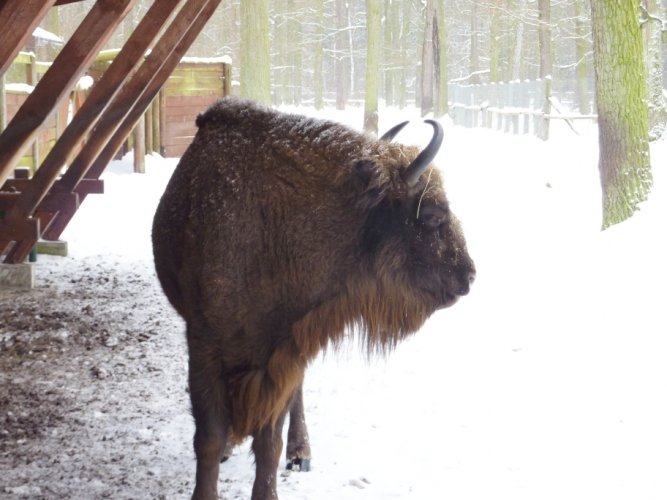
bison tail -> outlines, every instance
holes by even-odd
[[[307,362],[305,358],[300,355],[293,341],[289,339],[280,344],[273,352],[266,367],[259,368],[246,372],[230,382],[232,426],[234,439],[239,441],[248,436],[254,434],[267,425],[274,425],[280,416],[285,410],[294,392],[302,382]]]

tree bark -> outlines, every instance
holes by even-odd
[[[648,138],[648,111],[646,101],[646,77],[641,33],[638,18],[638,6],[635,2],[611,0],[591,0],[592,27],[594,47],[594,61],[599,130],[599,163],[603,200],[603,229],[631,217],[640,203],[646,199],[652,186]]]
[[[314,84],[314,103],[315,109],[321,110],[324,104],[323,57],[324,20],[324,0],[318,0],[314,3],[316,22],[316,38],[314,52],[314,63],[313,68],[314,76],[313,80]]]
[[[436,55],[436,99],[434,113],[435,117],[440,117],[444,115],[448,112],[448,83],[446,33],[444,9],[444,0],[438,0],[437,7],[436,20],[437,34],[436,38],[437,44],[435,51]]]
[[[347,98],[347,88],[348,74],[346,60],[348,44],[346,43],[347,37],[344,29],[347,25],[346,5],[345,0],[335,0],[335,26],[336,30],[335,37],[334,55],[335,59],[334,69],[334,73],[336,89],[336,109],[341,110],[345,109]]]
[[[664,132],[667,124],[667,104],[664,94],[662,35],[662,23],[659,0],[644,0],[645,11],[644,15],[645,21],[643,25],[645,38],[646,54],[646,65],[648,76],[648,100],[649,122],[649,136],[651,140],[659,139]]]
[[[240,93],[242,97],[253,99],[270,105],[271,101],[270,78],[269,37],[269,29],[268,0],[244,0],[241,4],[241,32],[240,75]]]
[[[583,114],[591,114],[591,108],[589,94],[589,84],[588,80],[589,74],[589,67],[587,53],[590,47],[590,45],[586,39],[587,27],[587,17],[583,14],[586,7],[585,0],[574,0],[576,37],[575,42],[575,51],[577,63],[576,71],[577,87],[577,97],[579,110]]]
[[[540,60],[540,69],[539,78],[543,80],[552,80],[553,70],[552,45],[551,14],[551,0],[538,0],[539,38]],[[543,110],[544,114],[548,116],[551,111],[550,95],[552,86],[548,81],[546,87],[547,91],[544,97]],[[545,140],[549,138],[550,121],[546,117],[542,125],[541,138]]]
[[[435,99],[434,95],[435,79],[435,44],[437,39],[435,34],[436,26],[436,15],[435,0],[427,0],[425,11],[424,36],[422,50],[421,92],[421,115],[423,116],[433,111],[434,103]]]
[[[480,54],[478,30],[478,9],[476,1],[471,3],[470,28],[470,64],[469,71],[470,73],[469,84],[479,84],[481,81],[479,73],[480,69]]]
[[[367,14],[367,50],[365,92],[364,127],[365,131],[377,134],[378,130],[378,92],[380,41],[381,13],[381,0],[366,0]]]

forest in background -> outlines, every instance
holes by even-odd
[[[599,124],[601,177],[604,202],[604,228],[629,217],[646,197],[652,186],[648,141],[662,136],[667,120],[667,107],[664,86],[667,0],[482,0],[298,0],[235,0],[221,5],[190,50],[190,57],[231,57],[240,95],[276,105],[309,105],[319,108],[333,104],[340,110],[349,104],[364,104],[364,130],[378,133],[379,98],[388,106],[416,105],[424,115],[443,116],[448,110],[448,83],[472,84],[542,79],[549,85],[541,115],[548,120],[552,101],[585,115],[595,112]],[[42,26],[66,39],[94,1],[90,0],[51,10]],[[153,1],[139,0],[107,47],[120,48]]]
[[[451,82],[481,83],[533,79],[543,76],[545,65],[550,66],[554,93],[573,108],[589,114],[593,100],[593,54],[589,0],[382,0],[380,44],[380,97],[389,105],[403,106],[419,102],[427,9],[431,3],[444,14],[438,30],[444,30],[445,47],[440,48],[439,59],[445,59],[446,79]],[[309,105],[359,103],[363,102],[367,49],[367,6],[364,0],[273,0],[269,2],[270,70],[273,104]],[[234,63],[234,78],[239,78],[241,27],[241,0],[233,0],[222,4],[190,50],[188,55],[201,57],[230,56]],[[662,86],[666,50],[659,21],[667,18],[667,3],[663,0],[644,0],[642,12],[646,45],[653,39],[654,65]],[[41,26],[67,39],[95,0],[54,8]],[[152,0],[140,0],[107,47],[117,49],[152,4]]]

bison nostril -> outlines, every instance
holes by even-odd
[[[467,270],[458,275],[460,276],[459,283],[459,287],[456,293],[461,296],[469,294],[470,287],[475,280],[476,274],[474,270]]]

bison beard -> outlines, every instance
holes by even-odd
[[[434,310],[452,305],[459,296],[467,294],[475,273],[459,223],[450,212],[438,171],[427,170],[442,140],[442,129],[435,121],[432,143],[423,151],[390,142],[406,123],[402,123],[378,140],[335,123],[280,113],[247,101],[227,97],[197,117],[198,133],[177,167],[158,206],[153,225],[153,243],[157,275],[170,302],[186,321],[189,356],[189,379],[195,431],[197,474],[193,498],[217,498],[218,467],[232,445],[252,435],[257,468],[252,500],[276,498],[276,471],[282,446],[281,431],[287,412],[291,409],[287,451],[289,463],[306,465],[310,457],[301,390],[306,365],[323,349],[340,344],[346,331],[355,331],[363,337],[369,350],[388,351],[401,339],[417,330]]]

